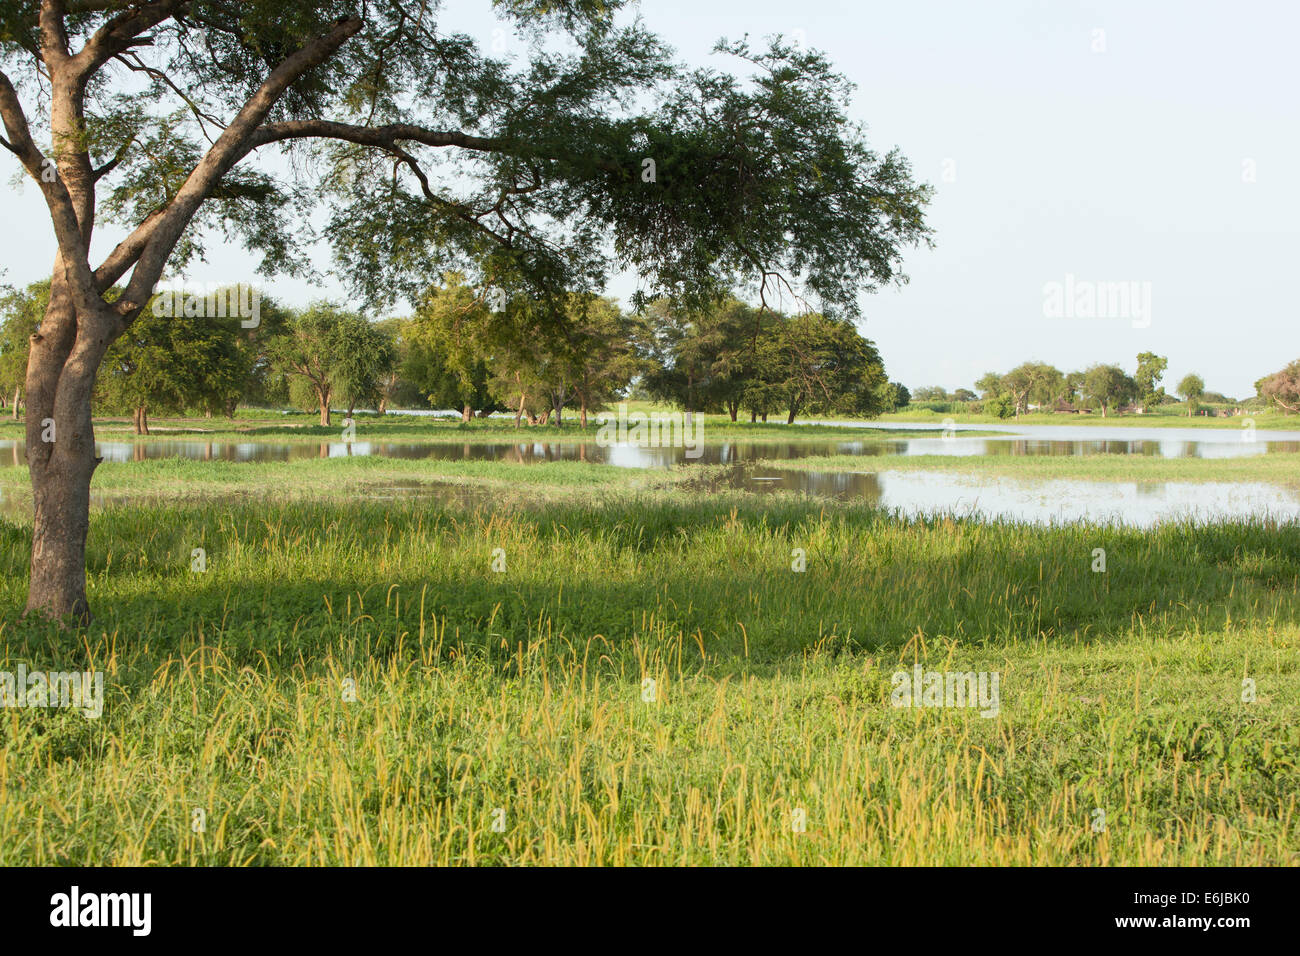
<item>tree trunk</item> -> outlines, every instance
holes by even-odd
[[[581,405],[580,416],[580,423],[582,428],[586,430],[588,422],[587,406],[584,400]]]
[[[147,406],[136,406],[134,413],[134,433],[137,435],[150,435],[147,419]]]
[[[730,420],[733,424],[736,422],[739,408],[739,402],[728,402],[728,407],[730,415]]]
[[[787,425],[791,425],[794,423],[797,413],[798,405],[792,405],[789,411],[787,421]]]
[[[319,407],[319,424],[326,427],[330,426],[331,422],[330,397],[329,389],[316,388]]]
[[[14,421],[18,420],[19,416],[19,410],[21,398],[21,390],[20,386],[15,386],[14,392],[12,398],[12,409],[11,416]]]
[[[751,410],[751,414],[750,423],[752,424],[756,423],[757,419],[757,410]]]
[[[467,404],[462,408],[462,423],[468,423],[472,420],[473,414],[473,408]]]
[[[768,419],[768,412],[763,412],[761,416],[762,423],[767,423]]]
[[[514,420],[514,425],[515,429],[519,429],[521,420],[527,413],[525,406],[526,394],[521,392],[517,411]]]
[[[386,414],[388,400],[386,396],[381,396],[377,410],[378,414],[382,416]]]
[[[86,594],[85,547],[89,523],[89,494],[91,477],[100,459],[96,458],[90,408],[95,372],[109,343],[91,335],[79,338],[75,310],[60,259],[53,270],[50,302],[38,333],[33,336],[26,378],[27,414],[26,425],[27,455],[33,491],[33,530],[27,610],[52,618],[87,624],[91,616]]]

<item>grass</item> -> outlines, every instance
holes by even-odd
[[[88,548],[94,625],[74,633],[20,619],[30,535],[25,523],[0,520],[0,668],[104,669],[106,709],[98,721],[65,710],[0,710],[0,862],[7,864],[729,864],[846,863],[1155,865],[1300,863],[1297,805],[1300,765],[1300,540],[1294,527],[1261,522],[1134,529],[897,519],[861,505],[685,490],[674,479],[576,464],[455,463],[470,492],[389,501],[355,500],[348,490],[418,472],[421,462],[334,459],[267,465],[149,462],[101,468],[102,479],[129,497],[95,512]],[[929,669],[1000,672],[1001,712],[891,707],[891,674],[917,663]],[[167,494],[149,503],[128,494],[201,486],[246,492],[236,501]],[[207,572],[189,570],[193,548],[206,549]],[[1243,678],[1257,682],[1257,700],[1242,702]],[[1094,548],[1106,549],[1107,571],[1093,572]],[[791,569],[796,548],[806,552],[806,571]],[[287,499],[274,487],[310,489]]]

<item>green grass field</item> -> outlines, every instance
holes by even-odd
[[[524,464],[353,459],[247,464],[166,460],[101,465],[89,549],[92,626],[68,631],[22,618],[31,519],[0,517],[0,669],[102,669],[107,687],[101,719],[62,709],[0,709],[0,862],[123,864],[732,864],[841,863],[1159,865],[1300,864],[1300,538],[1295,527],[1258,522],[1135,529],[896,519],[861,504],[695,490],[685,469],[648,473],[572,462]],[[891,676],[913,668],[999,674],[999,709],[893,707]],[[1056,459],[983,459],[963,467],[1040,468]],[[25,468],[3,468],[0,491],[22,500]],[[1127,467],[1180,469],[1198,462],[1123,459]],[[206,571],[191,570],[194,548],[205,549]],[[1093,571],[1096,548],[1106,550],[1106,571]]]

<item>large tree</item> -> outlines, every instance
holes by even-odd
[[[1300,359],[1290,363],[1281,370],[1259,380],[1256,384],[1257,395],[1274,404],[1287,413],[1300,412]]]
[[[350,415],[358,400],[376,396],[381,376],[395,361],[391,339],[362,316],[332,303],[321,301],[294,315],[285,324],[283,332],[272,339],[268,346],[268,355],[273,368],[297,383],[296,394],[308,398],[318,410],[320,426],[330,426],[332,402],[339,399],[348,405]]]
[[[410,350],[406,370],[414,385],[435,408],[453,408],[461,410],[463,422],[471,421],[475,410],[486,410],[491,404],[489,359],[492,346],[493,329],[499,320],[484,297],[466,282],[463,274],[451,270],[421,296],[407,332]]]
[[[862,336],[851,322],[833,319],[816,312],[790,318],[780,323],[759,350],[763,354],[762,363],[777,379],[777,391],[787,411],[787,424],[792,424],[800,413],[830,414],[839,413],[876,417],[884,410],[880,388],[887,380],[880,357],[873,343]]]
[[[1167,367],[1168,361],[1166,357],[1160,356],[1152,352],[1147,351],[1137,354],[1137,368],[1134,378],[1137,388],[1139,402],[1145,409],[1159,405],[1165,396],[1164,389],[1159,384]]]
[[[751,279],[763,298],[795,286],[827,308],[855,312],[857,293],[898,278],[903,248],[929,238],[922,211],[929,195],[897,152],[874,154],[846,115],[850,87],[820,54],[775,40],[765,52],[741,42],[718,48],[752,70],[752,78],[682,68],[643,23],[620,14],[621,0],[499,0],[493,7],[534,38],[515,61],[488,56],[468,37],[441,29],[438,0],[10,0],[0,8],[0,141],[42,191],[57,241],[50,303],[32,343],[27,379],[28,451],[34,508],[29,610],[88,619],[84,557],[95,456],[90,399],[104,354],[145,306],[162,275],[202,251],[205,226],[222,226],[262,253],[263,272],[308,268],[293,224],[309,225],[294,200],[328,202],[327,233],[347,280],[376,307],[402,292],[412,301],[442,270],[462,266],[477,284],[549,293],[596,290],[615,264],[641,273],[646,291],[702,299]],[[91,237],[101,214],[124,226],[125,236],[97,265],[90,260]],[[263,164],[267,147],[296,148],[298,163]],[[571,48],[544,38],[555,30],[572,36]],[[285,185],[273,174],[280,168],[303,178]]]
[[[1091,367],[1085,371],[1082,389],[1083,394],[1090,404],[1100,409],[1104,418],[1108,411],[1130,401],[1135,397],[1137,390],[1137,383],[1118,366],[1109,364],[1099,364]]]
[[[163,316],[158,309],[147,308],[114,343],[105,357],[98,392],[103,402],[115,411],[131,411],[136,435],[149,435],[148,416],[150,409],[158,413],[180,413],[187,409],[220,410],[231,414],[249,379],[255,354],[241,336],[239,316],[217,317],[186,315],[183,311]]]
[[[1186,400],[1188,416],[1190,417],[1196,414],[1199,410],[1200,401],[1205,392],[1205,382],[1197,373],[1189,373],[1181,379],[1175,392]]]

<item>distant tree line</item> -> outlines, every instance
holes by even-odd
[[[665,299],[654,299],[639,312],[624,312],[614,299],[592,295],[520,296],[494,301],[493,290],[476,290],[454,271],[425,292],[409,316],[375,320],[326,301],[291,310],[263,294],[255,323],[240,315],[209,316],[202,308],[146,309],[106,355],[95,393],[96,414],[132,415],[137,433],[148,434],[150,415],[193,413],[232,416],[239,405],[288,406],[318,412],[321,425],[330,425],[332,409],[457,409],[464,421],[494,412],[513,412],[516,425],[560,424],[567,408],[586,426],[590,414],[628,397],[658,400],[692,412],[726,413],[733,422],[745,413],[751,422],[781,414],[791,424],[800,415],[838,414],[871,417],[906,406],[912,397],[901,383],[888,381],[878,349],[848,321],[816,313],[789,314],[755,307],[731,296],[706,307],[688,308]],[[0,385],[17,412],[25,374],[27,341],[41,316],[50,286],[46,281],[0,296]]]
[[[988,372],[974,383],[977,391],[961,388],[951,392],[937,386],[918,388],[911,392],[912,404],[942,411],[959,407],[1004,418],[1016,417],[1029,411],[1058,412],[1099,411],[1103,417],[1123,411],[1140,411],[1184,400],[1189,416],[1197,414],[1205,405],[1243,405],[1222,393],[1207,391],[1203,378],[1195,373],[1184,376],[1170,395],[1161,384],[1169,360],[1152,352],[1138,353],[1134,374],[1115,364],[1097,364],[1082,370],[1066,372],[1048,363],[1028,361],[1005,373]],[[1248,404],[1275,406],[1285,411],[1300,411],[1300,360],[1257,383],[1257,397]]]

